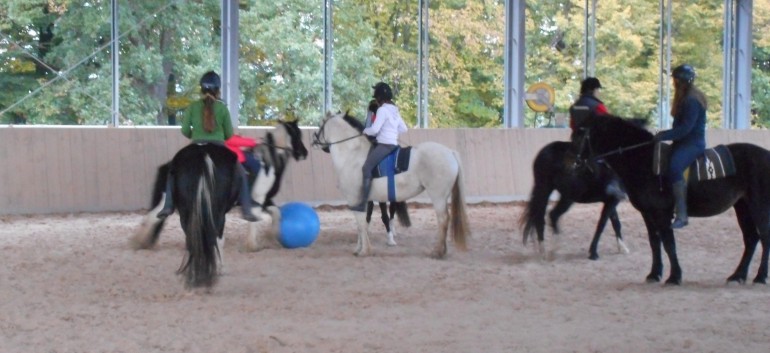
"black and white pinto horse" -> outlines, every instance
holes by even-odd
[[[193,143],[181,149],[170,162],[159,167],[152,195],[151,210],[144,218],[140,228],[130,241],[133,249],[150,249],[157,243],[165,220],[157,217],[164,204],[166,178],[172,174],[174,178],[174,202],[180,217],[180,222],[186,236],[188,254],[178,273],[184,274],[186,287],[210,287],[215,283],[217,274],[217,258],[221,266],[224,241],[223,233],[226,214],[235,204],[241,183],[236,180],[237,157],[226,147],[215,144],[201,144]],[[262,164],[259,174],[254,180],[251,195],[261,207],[259,217],[263,220],[279,213],[272,200],[279,190],[282,175],[290,158],[298,160],[306,158],[308,152],[303,143],[300,129],[295,122],[281,122],[273,132],[268,133],[258,151]],[[247,243],[247,249],[255,250],[252,245],[257,244],[257,227],[255,222],[250,224],[250,233]]]
[[[466,239],[470,232],[465,207],[462,179],[462,168],[458,153],[440,144],[432,142],[426,142],[413,146],[407,171],[395,175],[396,191],[396,201],[405,201],[425,191],[433,204],[438,223],[438,238],[431,255],[435,258],[443,258],[447,252],[447,237],[450,230],[456,247],[462,250],[466,249]],[[363,124],[355,118],[343,113],[327,113],[318,131],[314,136],[313,145],[321,147],[330,152],[338,180],[337,184],[349,205],[353,205],[359,201],[362,181],[361,169],[371,146],[371,142],[362,134]],[[372,251],[364,212],[354,212],[358,228],[358,236],[357,247],[354,253],[359,256],[368,256]],[[376,178],[372,184],[369,199],[380,202],[388,201],[388,191],[387,178]],[[447,204],[451,195],[451,215]]]
[[[588,145],[591,158],[604,158],[611,166],[622,180],[631,203],[642,215],[647,229],[652,255],[652,268],[646,279],[649,283],[661,281],[663,267],[661,249],[661,244],[669,258],[671,269],[666,284],[681,284],[682,272],[678,259],[672,223],[674,202],[670,183],[661,181],[653,171],[653,135],[645,129],[627,120],[612,116],[587,117],[577,125],[571,140],[577,145]],[[736,214],[739,226],[743,234],[744,252],[734,273],[727,278],[728,282],[745,283],[750,263],[758,242],[762,245],[760,264],[754,283],[766,283],[768,272],[768,255],[770,243],[770,151],[755,145],[746,143],[734,143],[726,145],[732,155],[736,174],[717,179],[688,182],[687,199],[688,214],[692,217],[707,217],[719,214],[732,207]]]
[[[623,240],[621,232],[621,225],[616,209],[621,199],[616,196],[607,194],[606,189],[610,175],[604,177],[595,175],[595,173],[609,173],[608,170],[591,169],[586,165],[576,166],[576,155],[573,151],[571,142],[561,141],[555,141],[542,148],[538,153],[533,163],[534,184],[526,208],[520,219],[520,224],[523,228],[523,242],[526,244],[533,230],[537,233],[538,252],[545,257],[544,234],[546,210],[550,197],[554,190],[558,191],[560,195],[559,201],[548,213],[549,218],[554,234],[559,234],[558,220],[561,216],[566,213],[573,203],[604,203],[601,212],[589,250],[589,259],[595,260],[599,258],[597,246],[608,219],[611,221],[617,240],[618,252],[625,253],[629,251]]]
[[[397,244],[395,240],[396,232],[392,221],[398,215],[399,224],[407,228],[411,226],[411,223],[408,212],[408,207],[406,202],[392,202],[388,204],[387,202],[378,202],[381,214],[381,219],[386,229],[388,238],[387,245],[392,246],[396,246]],[[367,204],[366,222],[370,223],[374,208],[374,202],[370,200]]]

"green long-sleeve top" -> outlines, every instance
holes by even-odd
[[[199,100],[192,103],[185,111],[182,123],[181,130],[182,134],[194,141],[198,141],[202,140],[209,141],[218,141],[223,142],[233,135],[233,129],[228,108],[222,101],[215,101],[213,108],[216,123],[213,132],[207,132],[203,126],[203,116],[204,104],[203,100]]]

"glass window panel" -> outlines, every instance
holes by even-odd
[[[707,1],[689,1],[683,2],[675,1],[672,8],[672,52],[671,65],[672,69],[678,65],[686,63],[692,65],[695,69],[697,74],[696,85],[706,95],[708,103],[707,118],[707,127],[722,127],[723,59],[724,1],[720,0],[709,0]],[[671,99],[674,94],[672,86]],[[667,80],[668,84],[672,85],[671,81]]]
[[[170,2],[119,0],[120,18],[120,125],[178,125],[184,110],[191,102],[200,98],[199,79],[205,72],[213,70],[221,75],[221,8],[220,0],[207,0],[196,2],[179,1]]]
[[[372,86],[388,74],[390,70],[385,71],[381,64],[393,60],[389,55],[379,56],[387,53],[376,48],[382,46],[375,43],[383,43],[386,38],[392,38],[391,31],[386,24],[389,17],[386,13],[376,14],[374,3],[357,0],[335,0],[333,12],[333,33],[334,37],[333,64],[333,85],[332,106],[334,110],[346,111],[363,121],[366,114],[367,107],[372,98]],[[402,116],[405,103],[412,103],[412,97],[403,95],[403,84],[398,87],[396,103],[402,110]],[[377,27],[381,29],[378,33]]]
[[[752,119],[751,123],[752,127],[770,128],[770,2],[764,1],[753,1],[753,52],[752,87]]]
[[[0,123],[27,124],[106,124],[110,122],[111,100],[109,55],[105,49],[109,44],[111,36],[109,1],[67,2],[40,2],[10,1],[0,13],[0,81],[4,88],[0,94]]]
[[[430,62],[429,91],[429,127],[501,127],[503,114],[505,25],[505,1],[461,0],[447,0],[445,1],[431,1],[429,18],[430,42],[429,52]]]
[[[243,5],[240,14],[240,89],[243,98],[240,113],[241,124],[260,125],[269,124],[277,118],[293,119],[298,117],[303,125],[313,125],[321,120],[323,107],[323,1],[289,0],[255,0]]]

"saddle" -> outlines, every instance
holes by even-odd
[[[718,179],[737,174],[733,158],[727,146],[723,145],[719,145],[705,150],[703,154],[696,159],[684,172],[684,179],[688,182],[693,182]],[[653,171],[655,175],[664,175],[668,170],[671,151],[671,145],[664,143],[655,143],[653,162]]]
[[[388,179],[388,198],[391,202],[396,201],[395,176],[397,174],[407,171],[410,159],[411,151],[412,147],[403,147],[398,146],[390,153],[377,165],[372,174],[372,178],[387,177]]]

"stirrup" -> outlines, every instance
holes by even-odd
[[[688,221],[685,217],[685,219],[682,219],[676,218],[672,224],[671,227],[673,229],[680,229],[688,225]]]
[[[260,220],[260,218],[255,215],[249,210],[242,210],[242,218],[247,221],[250,222],[256,222]]]
[[[367,208],[367,202],[365,201],[353,206],[348,206],[349,210],[357,212],[365,212]]]
[[[173,208],[168,209],[164,208],[165,209],[160,210],[156,216],[159,219],[164,219],[173,214],[174,210]]]

